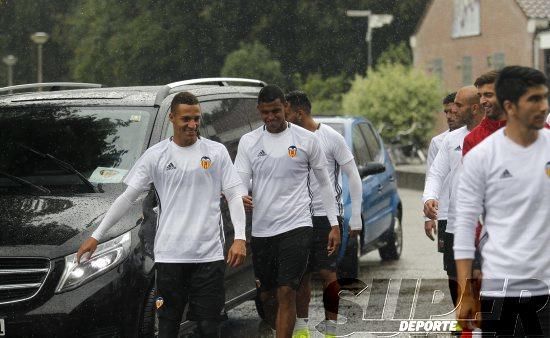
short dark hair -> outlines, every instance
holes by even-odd
[[[282,89],[276,85],[270,85],[267,85],[261,89],[258,95],[258,104],[263,103],[267,103],[272,102],[278,99],[283,103],[287,103],[286,102],[285,96]]]
[[[196,96],[188,92],[181,92],[177,94],[176,94],[172,100],[170,107],[171,112],[175,112],[177,108],[177,106],[181,104],[192,105],[196,105],[200,104]]]
[[[500,71],[495,83],[495,89],[498,101],[501,107],[504,107],[504,101],[508,100],[515,104],[517,104],[521,96],[525,94],[530,87],[542,85],[548,86],[548,80],[542,72],[533,68],[521,66],[507,66]]]
[[[478,88],[484,85],[491,84],[495,83],[497,77],[499,73],[500,72],[496,70],[492,70],[483,74],[476,79],[474,83],[474,85]]]
[[[292,109],[296,109],[299,108],[303,110],[308,114],[312,113],[311,112],[311,103],[306,93],[302,91],[292,91],[286,94],[285,97],[287,101],[288,102],[289,102]]]
[[[457,92],[453,92],[449,94],[443,99],[443,104],[445,105],[451,103],[453,103],[455,99]]]

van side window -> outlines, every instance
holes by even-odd
[[[353,153],[356,160],[357,165],[366,165],[366,163],[372,161],[372,158],[370,154],[364,137],[358,125],[354,125],[352,131]]]
[[[367,142],[367,146],[372,157],[374,161],[381,162],[381,146],[379,140],[374,131],[371,125],[363,123],[359,125],[359,126]]]
[[[214,141],[222,143],[226,146],[232,160],[234,160],[237,152],[238,143],[241,136],[250,131],[251,127],[249,117],[256,115],[256,100],[245,98],[227,98],[201,102],[202,118],[200,126],[200,132],[202,136]],[[164,139],[173,135],[172,127],[170,124],[165,132]]]

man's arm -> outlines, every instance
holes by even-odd
[[[460,304],[458,314],[459,323],[465,327],[471,327],[473,323],[467,321],[475,319],[476,303],[478,300],[474,298],[474,294],[471,287],[471,280],[472,262],[475,256],[475,231],[478,216],[482,213],[484,206],[484,200],[486,185],[486,177],[483,158],[476,152],[471,152],[464,158],[464,162],[459,179],[458,189],[456,197],[456,214],[454,238],[454,252],[457,269],[457,275],[459,286]]]
[[[238,146],[237,154],[235,160],[235,167],[241,179],[242,185],[242,190],[241,192],[242,198],[246,211],[252,211],[253,205],[251,196],[248,195],[248,193],[251,189],[252,169],[251,165],[250,160],[247,155],[246,137],[242,136]]]
[[[432,165],[429,170],[426,180],[425,186],[422,199],[423,199],[425,216],[431,219],[437,219],[437,211],[439,195],[441,191],[444,180],[451,171],[448,150],[448,137],[445,137],[439,152],[438,152]]]
[[[117,198],[108,210],[97,229],[93,232],[92,236],[85,241],[80,247],[77,253],[77,262],[80,263],[81,256],[88,252],[90,257],[95,252],[98,243],[104,236],[106,232],[124,216],[136,201],[142,191],[136,189],[132,187],[128,186],[126,190]]]
[[[234,241],[228,253],[227,262],[231,267],[236,267],[242,264],[246,256],[246,218],[243,204],[242,193],[243,187],[239,184],[238,186],[234,186],[228,189],[223,190],[223,193],[227,201],[231,219],[234,229],[235,236],[234,237]]]
[[[349,224],[352,231],[362,231],[362,222],[361,218],[362,210],[362,194],[363,196],[362,183],[355,161],[352,160],[347,163],[341,166],[342,171],[348,178],[348,182],[350,194],[352,211],[350,220]]]

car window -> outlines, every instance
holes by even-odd
[[[370,154],[364,137],[358,125],[354,125],[352,131],[353,153],[355,158],[358,165],[364,165],[368,162],[372,161],[372,158]]]
[[[246,98],[226,98],[201,102],[202,118],[200,129],[201,135],[210,139],[224,144],[228,150],[232,160],[236,159],[235,158],[240,137],[251,130],[251,119],[255,119],[260,120],[256,111],[256,99]],[[173,129],[170,123],[168,123],[163,138],[173,136]]]
[[[97,184],[120,183],[125,175],[142,153],[148,139],[151,119],[149,111],[133,108],[89,107],[71,107],[61,106],[31,107],[19,107],[3,108],[0,117],[1,132],[0,171],[2,172],[51,189],[79,191],[79,186],[86,184],[75,173],[71,173],[60,161],[69,164],[91,182]],[[15,190],[21,189],[21,185],[4,175],[0,179],[0,191]]]
[[[323,124],[325,124],[331,127],[335,130],[340,134],[343,136],[344,136],[344,124],[342,123],[327,123],[323,122]]]
[[[359,126],[367,142],[367,146],[372,157],[374,161],[381,162],[381,146],[379,140],[375,134],[371,126],[365,123],[361,123]]]

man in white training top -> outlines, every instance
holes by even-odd
[[[362,182],[353,155],[348,147],[344,138],[330,126],[316,122],[311,115],[311,103],[307,95],[299,90],[285,94],[289,107],[286,116],[286,120],[310,131],[318,138],[328,163],[327,168],[331,182],[335,192],[334,200],[341,228],[343,219],[342,188],[340,169],[348,178],[352,211],[349,224],[350,228],[350,239],[356,240],[362,229],[361,211],[362,207]],[[327,243],[331,228],[320,194],[320,188],[315,176],[310,176],[309,187],[311,194],[311,207],[313,230],[313,240],[307,269],[297,294],[297,319],[294,332],[298,333],[308,329],[307,325],[311,292],[311,274],[314,272],[319,274],[323,282],[323,292],[329,292],[328,298],[337,300],[339,289],[337,285],[337,255],[329,255],[327,251]],[[326,333],[335,335],[337,312],[333,312],[325,305]],[[329,304],[337,310],[338,304]]]
[[[268,322],[273,325],[274,311],[268,307],[270,299],[276,297],[278,306],[275,323],[277,337],[291,337],[296,319],[296,291],[306,270],[312,237],[312,226],[310,208],[310,199],[307,187],[308,176],[314,174],[321,187],[320,193],[331,227],[327,243],[328,255],[336,254],[340,243],[340,232],[334,200],[334,194],[326,167],[327,163],[319,142],[313,133],[286,121],[284,115],[289,106],[281,89],[273,85],[269,85],[261,89],[258,98],[258,110],[265,125],[241,137],[238,148],[235,164],[243,182],[252,184],[252,197],[247,196],[243,198],[248,209],[253,208],[252,223],[252,239],[251,244],[255,274],[260,284],[260,296]]]
[[[543,129],[548,109],[548,81],[542,72],[528,67],[510,66],[502,69],[497,78],[495,85],[498,101],[507,116],[507,125],[489,136],[464,156],[457,196],[457,209],[454,250],[459,283],[463,291],[457,317],[463,327],[471,326],[476,318],[472,289],[469,282],[475,249],[475,229],[478,216],[484,214],[485,243],[481,249],[483,277],[481,291],[481,326],[484,336],[550,336],[550,307],[549,303],[550,265],[550,130]]]
[[[154,254],[156,269],[156,284],[158,295],[156,302],[159,320],[159,337],[177,337],[185,305],[189,304],[187,319],[197,322],[199,333],[202,337],[219,337],[225,297],[224,284],[225,265],[224,258],[224,240],[221,229],[220,193],[224,195],[227,200],[235,232],[235,239],[228,253],[227,263],[231,266],[239,266],[246,256],[245,233],[245,216],[242,198],[242,183],[226,149],[222,144],[202,138],[197,134],[202,114],[198,100],[192,93],[184,92],[176,94],[172,100],[169,118],[173,125],[174,136],[151,147],[138,159],[124,181],[127,185],[125,192],[117,198],[92,236],[83,243],[78,252],[78,261],[86,253],[93,254],[99,242],[108,238],[108,231],[129,209],[141,193],[149,189],[153,183],[158,195],[159,209],[154,247]]]
[[[438,239],[437,247],[439,252],[443,252],[444,244],[444,237],[447,221],[447,215],[449,200],[449,184],[448,179],[445,179],[442,186],[439,200],[438,217],[437,222],[425,216],[425,221],[424,228],[426,236],[433,241],[434,239],[434,233],[437,233]],[[456,92],[452,92],[443,99],[444,112],[447,123],[449,129],[438,135],[432,138],[429,145],[426,166],[426,177],[428,176],[430,167],[432,165],[444,139],[448,133],[463,126],[461,122],[453,112],[452,109],[456,95]]]
[[[433,163],[430,168],[426,181],[423,195],[424,209],[425,216],[434,220],[438,218],[439,214],[439,198],[442,191],[443,183],[447,178],[449,188],[448,193],[449,203],[447,215],[447,222],[444,241],[443,260],[445,269],[449,279],[449,287],[453,303],[456,307],[457,301],[456,271],[453,254],[454,226],[454,208],[453,194],[456,190],[457,182],[456,178],[462,159],[462,147],[464,138],[472,129],[478,125],[484,115],[480,106],[480,102],[476,86],[467,86],[462,88],[457,92],[454,103],[453,110],[464,126],[449,133],[444,139],[440,149]]]

